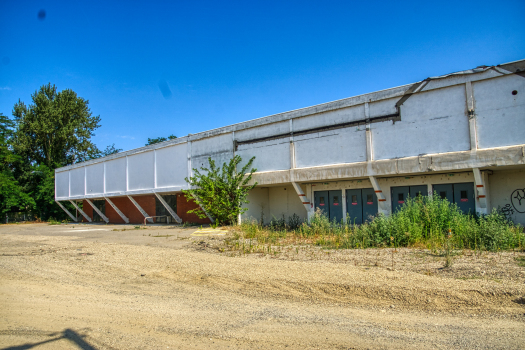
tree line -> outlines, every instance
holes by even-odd
[[[54,170],[58,168],[117,153],[121,151],[112,144],[101,150],[90,140],[100,126],[101,118],[93,115],[89,107],[89,101],[77,95],[73,90],[67,89],[58,91],[55,85],[49,84],[40,87],[31,97],[31,103],[27,105],[20,100],[13,106],[12,119],[0,112],[0,213],[2,219],[10,212],[31,212],[44,221],[52,218],[58,220],[66,219],[66,215],[54,200]],[[163,137],[148,139],[148,145],[176,138],[173,134],[167,138]]]

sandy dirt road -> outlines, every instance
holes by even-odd
[[[133,226],[20,224],[0,226],[0,349],[311,349],[523,349],[525,345],[525,285],[522,280],[457,279],[386,268],[368,268],[348,263],[329,261],[292,261],[253,256],[231,257],[200,248],[208,237],[191,234],[198,228],[164,227],[155,226],[134,230]]]

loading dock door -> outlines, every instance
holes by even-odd
[[[392,187],[391,190],[392,211],[395,212],[402,206],[403,206],[406,201],[407,197],[415,198],[419,196],[428,196],[428,189],[427,185],[418,185],[416,186],[408,186]]]
[[[437,193],[438,196],[442,199],[447,199],[450,203],[454,203],[453,185],[451,184],[439,184],[437,185],[433,185],[433,191]]]
[[[370,216],[375,216],[378,212],[378,207],[377,196],[376,196],[373,188],[369,188],[371,189],[362,189],[363,212],[363,222],[368,221]]]
[[[329,191],[330,205],[330,211],[329,216],[331,221],[335,220],[339,223],[341,222],[342,218],[342,191],[340,190],[331,190],[333,191]]]
[[[451,203],[455,203],[463,213],[469,213],[473,214],[475,210],[474,183],[457,183],[455,184],[442,184],[434,185],[433,189],[441,198],[445,198]]]
[[[427,185],[421,185],[417,186],[412,186],[408,187],[411,189],[409,191],[411,198],[415,198],[418,196],[427,196],[428,194],[428,189]]]
[[[474,214],[475,212],[474,183],[459,183],[453,185],[454,191],[454,201],[458,206],[465,214],[469,213]]]
[[[392,187],[391,190],[392,212],[396,212],[402,206],[403,206],[410,192],[410,188],[407,186],[402,186],[398,187]]]
[[[330,209],[328,197],[328,191],[316,191],[314,192],[315,204],[315,210],[319,209],[328,217],[330,217]]]
[[[346,190],[347,213],[349,217],[349,222],[352,224],[363,224],[363,220],[362,189],[355,189],[351,190]]]

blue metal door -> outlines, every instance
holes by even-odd
[[[454,199],[453,186],[452,184],[440,184],[436,185],[433,185],[433,191],[442,199],[447,199],[450,203],[454,203]]]
[[[370,216],[375,216],[378,212],[378,207],[377,196],[376,196],[373,188],[369,188],[371,189],[362,189],[363,222],[370,220]]]
[[[329,215],[331,221],[335,220],[336,221],[340,223],[342,219],[342,191],[340,190],[332,190],[334,191],[329,191],[330,205],[330,211]]]
[[[470,214],[475,214],[475,204],[474,187],[474,183],[459,183],[457,184],[453,184],[454,194],[454,201],[462,211],[466,214],[470,212]]]
[[[330,209],[328,195],[328,191],[316,191],[314,192],[315,204],[315,210],[320,209],[323,213],[325,215],[330,218]]]
[[[410,192],[410,188],[407,186],[401,186],[399,187],[391,187],[391,192],[392,212],[395,212],[401,208],[404,204]]]
[[[410,190],[409,191],[411,198],[415,198],[419,196],[428,196],[428,186],[426,185],[420,185],[416,186],[410,186]]]
[[[363,208],[362,193],[361,189],[347,189],[346,192],[347,213],[349,218],[349,222],[352,224],[362,224],[363,220]]]

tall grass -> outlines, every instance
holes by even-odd
[[[266,245],[269,251],[271,245],[289,243],[314,244],[328,248],[408,247],[417,246],[432,249],[461,249],[492,250],[523,249],[525,245],[525,235],[520,225],[515,225],[502,214],[494,210],[490,214],[481,216],[462,213],[457,206],[435,195],[428,197],[409,198],[400,210],[390,216],[379,215],[360,225],[353,225],[348,218],[340,222],[330,221],[320,210],[315,213],[309,224],[301,223],[295,214],[287,221],[283,218],[278,220],[274,219],[267,227],[255,222],[241,223],[239,236],[249,240],[250,244]]]

